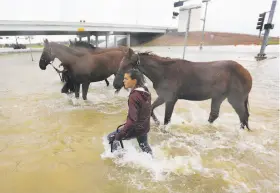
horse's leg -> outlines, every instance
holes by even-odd
[[[68,83],[69,94],[70,93],[76,92],[75,91],[75,85],[71,79],[70,80],[69,79],[67,83]]]
[[[240,129],[244,129],[245,125],[246,126],[249,132],[250,129],[248,123],[249,114],[247,104],[248,106],[248,97],[238,97],[234,95],[230,95],[228,98],[228,101],[232,106],[238,115],[241,123]]]
[[[177,99],[174,100],[170,101],[167,101],[166,103],[165,116],[164,121],[164,125],[166,125],[170,122],[172,114],[173,114],[174,107],[177,101]]]
[[[69,83],[67,82],[65,82],[64,85],[61,90],[61,93],[68,93],[69,85],[68,87]]]
[[[83,100],[87,100],[87,95],[90,83],[83,83],[82,86],[82,94]]]
[[[62,72],[61,78],[61,82],[66,82],[66,80],[65,73]]]
[[[154,101],[154,103],[152,105],[151,111],[151,115],[153,119],[156,123],[158,126],[160,124],[159,120],[157,118],[154,113],[154,109],[159,106],[163,104],[165,102],[163,98],[159,97]]]
[[[80,88],[80,84],[79,83],[75,83],[75,97],[78,98],[79,98]]]
[[[106,78],[105,81],[107,85],[108,86],[109,86],[109,82]]]
[[[211,110],[208,121],[210,123],[212,123],[219,117],[220,107],[223,101],[224,101],[226,97],[225,95],[221,95],[219,96],[218,96],[214,98],[212,98],[211,105]]]

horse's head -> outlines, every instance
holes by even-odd
[[[55,58],[55,56],[53,55],[51,46],[47,39],[45,40],[44,41],[44,47],[39,63],[39,67],[43,70],[45,70],[47,65],[53,62]]]
[[[139,57],[137,53],[136,55],[133,50],[130,47],[127,52],[126,50],[123,58],[121,62],[117,73],[116,74],[113,84],[113,85],[115,89],[119,89],[123,87],[123,85],[124,73],[131,69],[132,68],[138,68],[139,61]]]

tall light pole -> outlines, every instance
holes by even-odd
[[[200,45],[200,50],[202,50],[202,46],[204,41],[205,33],[204,29],[205,31],[205,26],[206,18],[207,10],[208,2],[211,0],[202,0],[203,3],[206,3],[205,10],[204,18],[202,19],[203,21],[203,26],[202,39]]]

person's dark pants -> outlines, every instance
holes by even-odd
[[[142,151],[148,153],[152,154],[152,150],[149,145],[148,142],[148,135],[146,134],[141,136],[135,137],[137,140],[140,147]],[[111,137],[112,139],[112,136],[116,136],[115,135],[118,131],[118,129],[116,130],[115,131],[110,133],[107,137],[107,138],[109,142]],[[119,141],[115,140],[114,139],[113,146],[113,150],[116,150],[117,149],[119,145]],[[125,140],[129,140],[134,138],[124,138],[126,139],[122,139]]]
[[[61,93],[71,93],[75,91],[74,88],[74,86],[72,82],[66,82],[61,90]]]
[[[65,73],[62,73],[64,77],[64,81],[65,81],[63,88],[61,89],[61,93],[70,93],[75,92],[74,84],[70,78],[68,73],[67,75],[68,72],[63,72]]]

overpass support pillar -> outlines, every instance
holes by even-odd
[[[126,42],[128,47],[130,47],[130,34],[129,32],[126,36]]]
[[[98,44],[99,40],[98,39],[98,35],[95,35],[95,46],[98,47],[98,46],[99,42]]]
[[[114,35],[114,46],[117,47],[117,37],[118,36]]]
[[[89,44],[90,42],[90,35],[87,35],[87,40]]]
[[[108,46],[109,36],[108,32],[105,37],[106,45],[106,49]]]

